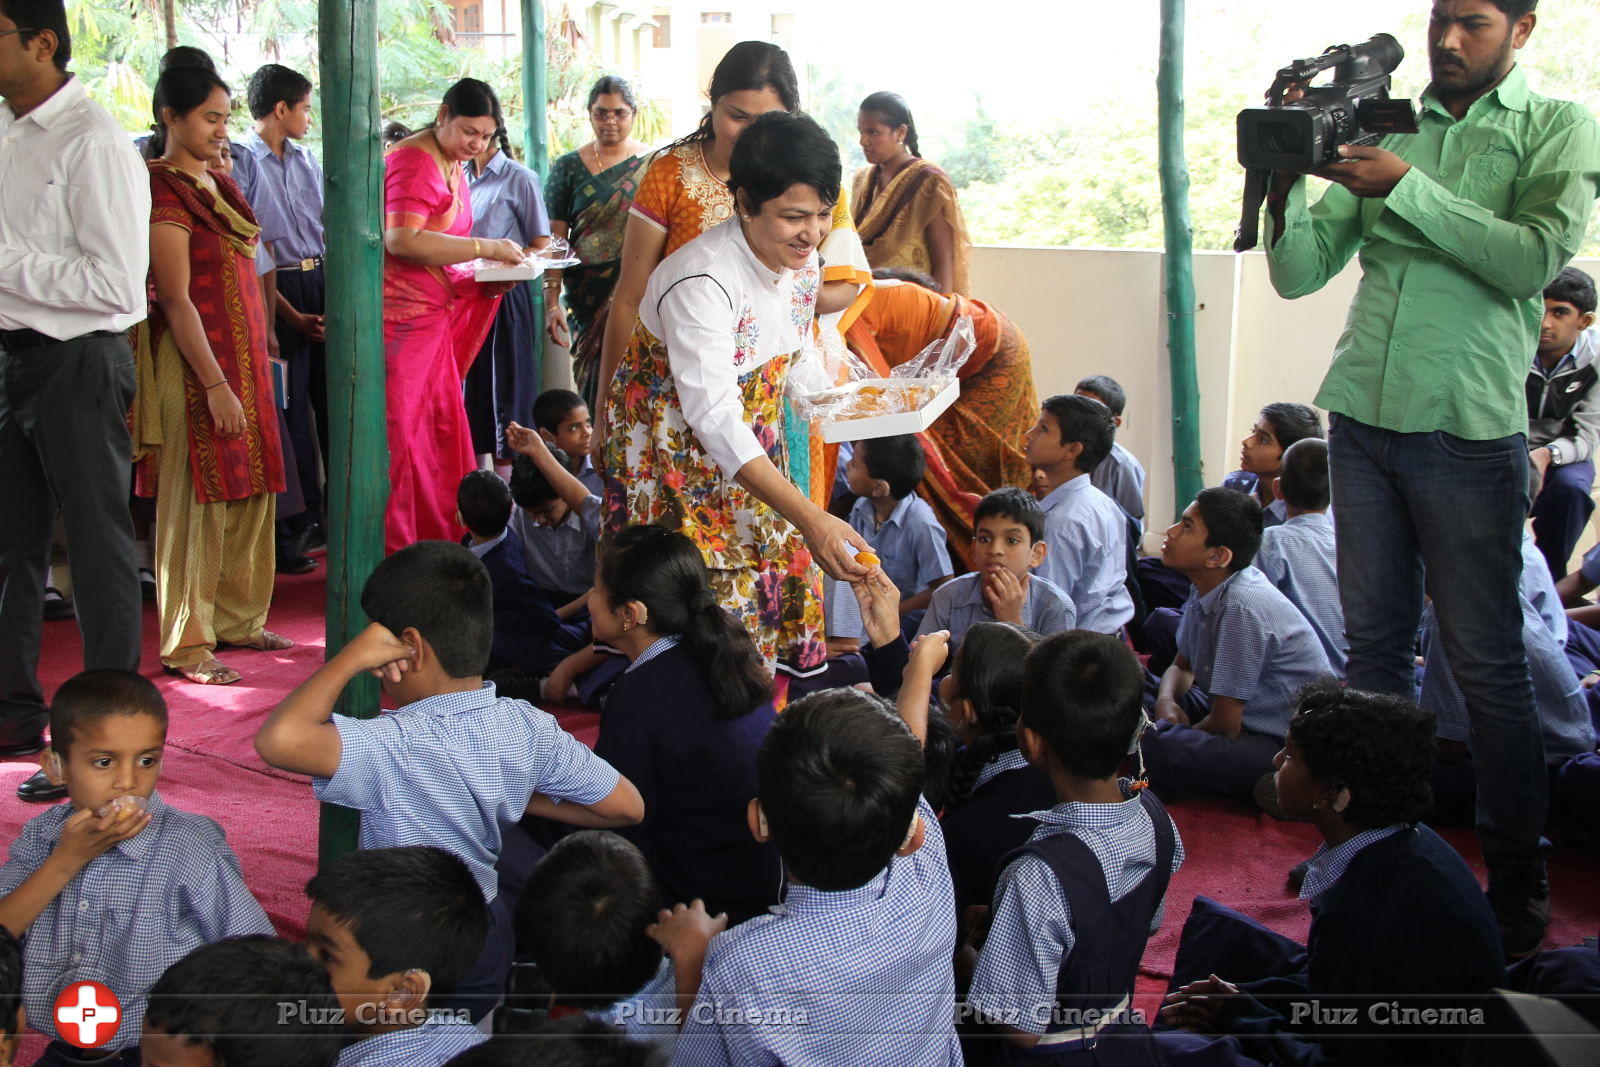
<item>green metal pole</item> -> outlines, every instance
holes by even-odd
[[[1189,179],[1184,150],[1183,62],[1185,13],[1183,0],[1161,0],[1160,52],[1157,82],[1158,108],[1159,171],[1162,194],[1165,238],[1165,291],[1168,321],[1168,344],[1171,393],[1175,516],[1188,505],[1204,486],[1202,473],[1194,319],[1196,301],[1193,278],[1192,233],[1188,203]]]
[[[525,162],[538,176],[542,185],[548,174],[549,162],[547,123],[547,53],[544,5],[542,0],[521,0],[521,17],[523,56],[522,73],[522,91],[525,122]],[[543,389],[544,359],[546,348],[544,289],[542,278],[529,283],[533,290],[535,357],[535,373]]]
[[[382,308],[382,156],[379,140],[377,4],[320,0],[319,29],[326,230],[330,237],[325,258],[327,289],[326,342],[330,439],[326,498],[329,524],[326,647],[330,657],[367,625],[358,600],[363,583],[383,555],[388,470]],[[355,811],[332,805],[322,805],[318,853],[323,863],[357,847],[360,817]],[[377,680],[363,673],[346,688],[336,711],[367,718],[378,712]]]

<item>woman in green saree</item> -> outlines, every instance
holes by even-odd
[[[630,137],[637,108],[630,85],[619,77],[605,76],[590,91],[588,112],[595,139],[554,161],[544,191],[553,234],[568,240],[581,265],[547,272],[544,283],[547,308],[547,328],[552,341],[571,349],[577,390],[593,412],[596,407],[597,373],[607,305],[618,276],[623,237],[630,206],[646,161],[646,146]],[[565,306],[557,299],[564,286]]]

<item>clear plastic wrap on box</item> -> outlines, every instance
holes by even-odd
[[[976,347],[970,318],[960,317],[947,336],[929,344],[913,359],[892,369],[888,378],[878,376],[843,345],[835,330],[822,330],[822,343],[805,351],[790,372],[788,391],[798,413],[819,426],[826,442],[888,436],[923,431],[952,404],[959,393],[957,374]]]
[[[567,241],[558,237],[551,237],[549,245],[526,256],[520,264],[511,264],[498,260],[480,258],[473,261],[474,280],[481,282],[520,281],[541,277],[547,270],[558,269],[579,265],[581,261],[574,255]]]

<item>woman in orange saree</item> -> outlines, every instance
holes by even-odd
[[[941,295],[922,282],[903,281],[879,271],[872,298],[846,335],[848,346],[878,374],[887,375],[889,370],[916,357],[929,343],[947,337],[960,317],[970,317],[977,347],[959,371],[960,397],[920,438],[928,463],[919,492],[932,506],[957,546],[966,554],[972,538],[974,508],[983,495],[1002,486],[1028,487],[1032,478],[1022,439],[1039,414],[1027,339],[1003,313],[980,300]]]
[[[472,262],[480,257],[520,264],[525,252],[510,240],[471,237],[472,211],[463,162],[482,153],[498,127],[498,102],[489,86],[474,79],[462,79],[446,93],[435,126],[404,139],[385,156],[384,325],[389,473],[385,544],[389,553],[422,539],[454,539],[460,534],[454,519],[458,483],[475,465],[461,383],[493,321],[505,285],[481,285],[473,280]]]

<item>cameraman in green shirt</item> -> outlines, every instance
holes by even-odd
[[[1418,133],[1388,136],[1381,147],[1344,146],[1341,161],[1313,172],[1335,184],[1309,208],[1300,174],[1278,173],[1268,198],[1269,262],[1274,288],[1288,299],[1317,291],[1358,254],[1363,274],[1316,403],[1330,412],[1330,458],[1341,592],[1350,647],[1348,683],[1354,688],[1413,696],[1412,656],[1424,590],[1435,601],[1446,649],[1468,703],[1478,787],[1477,828],[1491,882],[1488,891],[1508,955],[1525,956],[1540,947],[1550,909],[1542,836],[1549,798],[1540,730],[1519,626],[1520,533],[1529,508],[1529,468],[1523,383],[1542,317],[1542,290],[1578,250],[1600,181],[1600,128],[1581,106],[1533,94],[1514,57],[1535,28],[1534,0],[1434,0],[1428,32],[1431,83],[1422,99]]]

